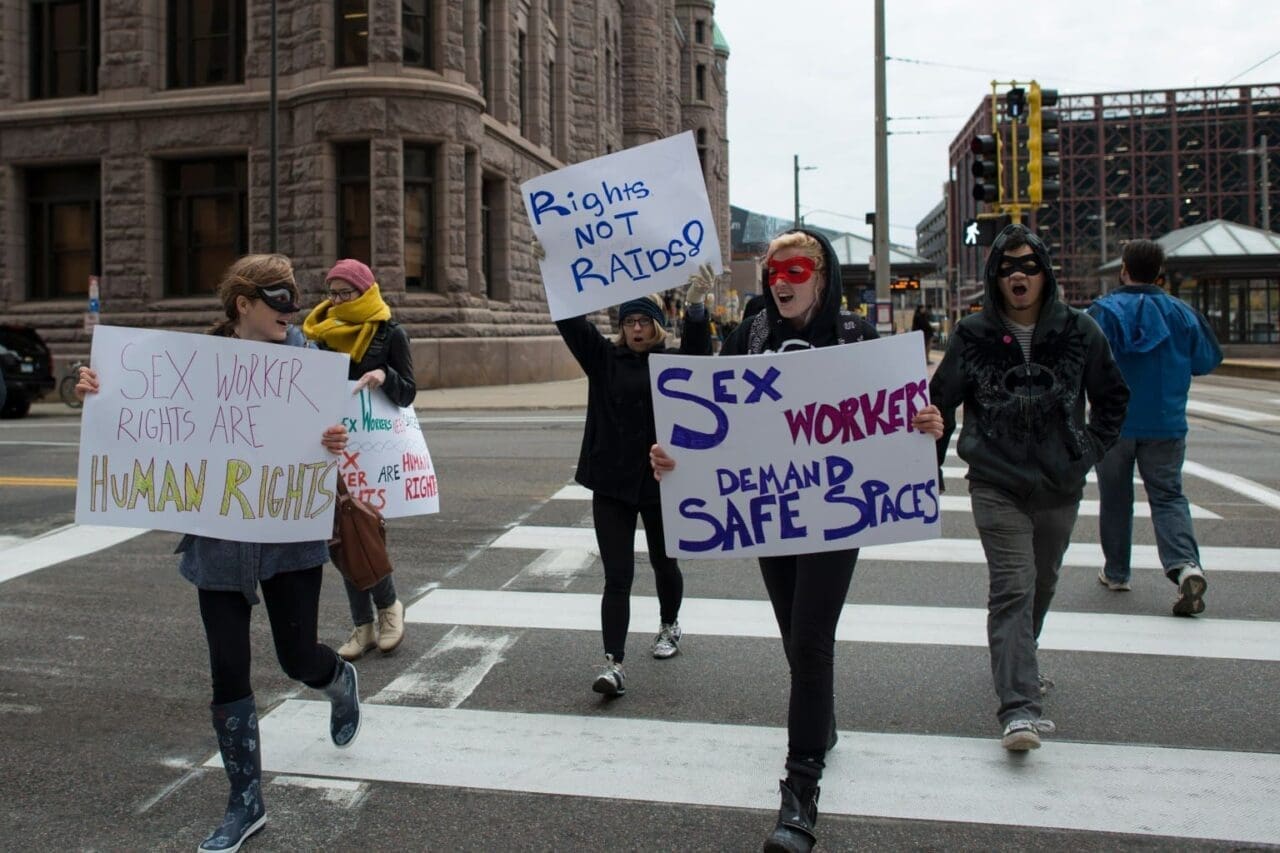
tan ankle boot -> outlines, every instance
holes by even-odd
[[[339,656],[348,661],[355,661],[378,645],[375,634],[375,629],[373,623],[355,626],[349,638],[338,650]]]
[[[396,600],[390,607],[378,610],[378,622],[379,634],[377,645],[381,652],[388,653],[396,649],[404,639],[404,607],[400,601]]]

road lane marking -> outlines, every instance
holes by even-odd
[[[73,524],[59,528],[15,546],[0,551],[0,583],[41,569],[103,550],[130,540],[148,531],[144,529]]]
[[[37,477],[15,476],[0,476],[0,486],[49,487],[63,488],[68,487],[74,488],[77,484],[77,479],[73,477]]]
[[[579,575],[593,564],[595,558],[593,554],[587,551],[572,549],[547,550],[504,584],[502,590],[532,579],[544,583],[553,581],[563,589],[567,589]]]
[[[1047,617],[1039,642],[1039,649],[1265,661],[1280,661],[1280,622],[1214,619],[1185,620],[1166,616],[1102,614],[1055,610]],[[491,628],[596,631],[600,629],[600,598],[598,594],[438,589],[414,603],[406,612],[407,623],[481,626]],[[980,647],[987,647],[986,609],[846,604],[836,632],[838,641]],[[777,638],[779,634],[769,601],[685,597],[681,606],[681,622],[686,634],[729,637]],[[631,624],[646,631],[660,622],[657,598],[633,595]]]
[[[421,708],[365,703],[361,737],[349,750],[335,751],[328,737],[329,702],[288,700],[261,718],[264,770],[274,773],[528,793],[777,811],[777,773],[786,745],[785,728],[626,718],[615,714],[586,716]],[[997,739],[842,731],[839,747],[827,756],[821,807],[823,814],[978,823],[1260,843],[1280,842],[1280,754],[1085,743],[1048,738],[1038,753],[1013,757],[1000,748]]]
[[[942,495],[940,501],[941,509],[945,512],[957,512],[972,513],[970,497],[963,495]],[[552,496],[552,500],[591,500],[591,491],[580,485],[572,484],[562,488]],[[1100,504],[1098,500],[1087,499],[1080,501],[1079,516],[1098,517],[1100,510]],[[1208,519],[1222,519],[1220,515],[1191,503],[1191,514],[1193,518]],[[1135,500],[1134,509],[1134,517],[1151,517],[1151,510],[1147,503]]]
[[[938,538],[929,540],[872,546],[861,549],[861,560],[930,563],[965,563],[986,565],[986,559],[979,539]],[[526,549],[542,551],[558,548],[574,548],[598,554],[594,530],[590,528],[519,525],[502,534],[488,547]],[[1280,573],[1280,548],[1200,547],[1202,562],[1207,571],[1266,573]],[[1094,543],[1071,543],[1064,556],[1064,565],[1096,569],[1103,564],[1101,545]],[[1134,545],[1132,549],[1131,566],[1136,569],[1162,569],[1156,546]],[[643,530],[637,530],[635,538],[636,553],[648,553]]]
[[[519,638],[516,634],[487,632],[468,627],[454,627],[406,672],[396,678],[369,701],[389,703],[411,700],[430,703],[438,707],[454,708],[460,706],[483,680],[494,666],[503,661],[505,654]]]
[[[62,447],[79,447],[79,442],[32,441],[12,440],[0,440],[0,445],[9,446],[39,446]]]
[[[1203,479],[1272,508],[1280,509],[1280,492],[1246,478],[1227,472],[1218,470],[1186,459],[1183,464],[1183,473]]]
[[[1280,415],[1259,412],[1195,400],[1188,400],[1186,407],[1187,413],[1193,415],[1209,415],[1228,419],[1248,424],[1253,423],[1267,423],[1280,421]]]

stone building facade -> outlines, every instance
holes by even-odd
[[[277,0],[277,250],[293,258],[306,303],[318,301],[324,272],[338,256],[368,260],[397,318],[411,333],[422,387],[529,381],[577,374],[549,321],[518,186],[542,172],[686,130],[695,132],[723,252],[729,258],[728,152],[725,127],[727,46],[714,25],[714,0]],[[99,277],[103,323],[200,331],[220,313],[212,292],[222,268],[239,254],[270,250],[270,105],[272,61],[270,3],[259,0],[0,0],[0,318],[36,326],[62,360],[88,351],[83,319],[90,275]]]

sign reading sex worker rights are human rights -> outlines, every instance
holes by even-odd
[[[723,270],[719,243],[691,131],[571,166],[524,182],[521,188],[530,222],[546,253],[540,268],[553,321],[578,316],[655,292],[682,285],[700,265],[709,264],[717,273]]]
[[[395,518],[436,513],[440,510],[437,477],[425,439],[413,407],[397,407],[381,391],[365,389],[352,394],[357,382],[348,382],[348,405],[341,420],[348,430],[348,447],[340,454],[338,473],[352,496],[379,510],[385,518]]]
[[[76,523],[149,528],[248,542],[283,542],[328,539],[332,534],[336,474],[340,459],[321,445],[323,430],[339,423],[348,401],[347,374],[349,358],[344,354],[197,334],[99,326],[94,329],[90,363],[99,376],[100,392],[87,397],[83,411],[76,502]]]
[[[934,439],[910,428],[912,417],[929,403],[923,344],[919,332],[842,346],[774,354],[719,358],[655,355],[649,360],[658,440],[676,460],[676,469],[662,477],[661,494],[667,551],[674,556],[708,558],[773,556],[827,551],[938,537],[942,531]]]

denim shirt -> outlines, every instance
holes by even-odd
[[[262,543],[231,541],[187,533],[182,538],[174,552],[181,555],[179,570],[182,576],[199,588],[204,590],[242,592],[250,604],[258,604],[257,584],[281,573],[313,568],[324,564],[329,558],[327,542],[323,540],[281,543]],[[307,347],[311,346],[296,327],[289,326],[285,345]]]

